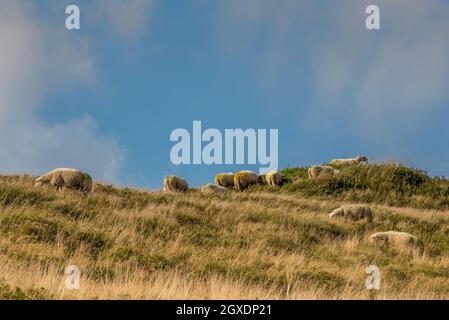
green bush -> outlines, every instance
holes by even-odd
[[[376,202],[402,206],[406,205],[418,207],[445,209],[449,209],[449,180],[436,177],[429,177],[425,171],[394,164],[372,164],[368,165],[361,165],[337,167],[341,171],[341,175],[314,178],[310,180],[307,176],[307,168],[289,168],[282,171],[290,182],[284,185],[281,190],[285,192],[296,192],[308,196],[329,196],[353,201]]]

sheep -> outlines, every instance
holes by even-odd
[[[329,164],[334,166],[349,165],[356,165],[362,162],[367,162],[368,160],[369,159],[365,156],[360,155],[354,158],[342,159],[333,159]]]
[[[262,175],[258,175],[258,184],[266,185],[267,184],[266,175],[264,174],[260,174]]]
[[[166,176],[163,183],[163,191],[172,192],[180,192],[187,191],[188,189],[188,185],[187,181],[179,177],[171,175],[172,176]]]
[[[221,186],[219,186],[208,183],[200,188],[200,191],[203,193],[221,193],[226,192],[227,189],[225,187]]]
[[[259,180],[257,175],[254,171],[250,171],[246,170],[245,171],[241,171],[236,173],[234,176],[234,184],[236,188],[238,191],[242,191],[252,185],[257,185]]]
[[[269,186],[274,187],[281,186],[283,181],[283,176],[279,171],[275,170],[276,171],[272,171],[266,174],[266,182]]]
[[[343,217],[347,219],[351,219],[354,221],[360,220],[365,218],[368,223],[372,222],[373,218],[373,213],[369,206],[365,205],[359,205],[355,204],[357,205],[346,205],[334,210],[329,214],[329,218],[332,219],[335,217]]]
[[[220,173],[215,176],[215,183],[217,186],[221,186],[226,188],[230,188],[234,187],[234,174],[232,173]]]
[[[322,176],[330,176],[337,175],[341,173],[340,171],[336,169],[331,166],[313,166],[308,169],[308,177],[311,178]]]
[[[79,190],[87,194],[92,191],[92,179],[90,175],[81,171],[76,169],[66,168],[58,168],[38,177],[35,181],[35,186],[39,187],[44,185],[49,184],[56,188],[57,190],[61,190],[64,188],[76,190]]]
[[[384,232],[379,232],[375,233],[370,236],[370,243],[379,243],[392,245],[400,247],[414,248],[417,249],[422,250],[423,248],[422,242],[415,236],[405,232],[391,231]]]

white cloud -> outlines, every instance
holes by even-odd
[[[342,141],[341,149],[354,142],[376,150],[379,157],[393,156],[400,159],[408,159],[415,163],[426,158],[442,158],[442,151],[435,147],[424,156],[413,142],[412,136],[430,130],[442,112],[443,105],[449,103],[449,2],[442,0],[381,0],[371,1],[349,0],[334,1],[296,0],[280,0],[275,2],[266,0],[252,0],[246,1],[230,0],[224,2],[220,32],[227,48],[256,69],[257,78],[269,83],[275,78],[274,85],[287,86],[289,95],[295,88],[298,95],[298,110],[301,109],[301,126],[310,126],[309,131],[319,134],[320,130],[328,131],[344,122],[345,130],[356,133],[352,141]],[[381,12],[381,31],[374,31],[365,29],[365,7],[371,4],[379,5]],[[440,139],[449,135],[443,128],[438,134]],[[310,105],[305,107],[302,101],[304,95]]]
[[[361,27],[360,15],[366,3],[355,4],[352,0],[341,4],[341,14],[332,20],[333,30],[316,47],[315,67],[317,92],[328,99],[327,101],[343,100],[345,96],[351,96],[352,105],[347,106],[361,122],[365,131],[378,137],[399,125],[404,131],[415,130],[420,118],[439,107],[441,103],[449,100],[449,59],[449,38],[447,34],[449,27],[449,3],[439,0],[422,1],[416,0],[397,0],[395,1],[380,1],[382,31],[369,31]]]
[[[91,4],[85,9],[89,20],[97,23],[104,24],[109,33],[123,40],[134,40],[146,32],[149,21],[151,10],[154,7],[156,0],[129,0],[125,1],[121,0],[96,0],[89,3]]]
[[[39,173],[59,166],[72,166],[91,172],[96,179],[116,182],[124,155],[117,141],[110,137],[101,136],[97,133],[95,121],[88,115],[63,123],[49,124],[39,117],[38,110],[44,106],[46,98],[49,94],[75,86],[95,84],[96,78],[95,62],[89,50],[89,43],[76,34],[68,34],[62,23],[60,27],[45,23],[45,17],[36,15],[36,7],[28,1],[18,1],[0,0],[0,155],[0,172],[5,173]]]
[[[230,0],[224,2],[222,27],[221,31],[225,42],[231,50],[239,50],[238,54],[243,55],[248,50],[246,57],[250,62],[255,61],[258,71],[268,78],[277,72],[281,81],[294,81],[306,78],[313,83],[316,94],[330,105],[341,107],[338,102],[345,101],[345,108],[352,108],[359,119],[371,121],[373,115],[388,122],[390,117],[398,113],[415,116],[448,99],[449,71],[449,2],[441,0],[384,0],[370,1],[346,0],[335,2],[284,0],[274,2],[266,0],[250,0],[246,1]],[[382,31],[370,31],[365,28],[365,7],[374,3],[380,5]],[[291,73],[299,65],[307,65],[311,73]]]

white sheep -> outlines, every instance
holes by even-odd
[[[178,192],[187,191],[188,189],[188,185],[187,181],[179,177],[171,175],[172,176],[166,176],[163,183],[163,191],[172,192]]]
[[[341,217],[355,221],[362,219],[366,219],[368,223],[372,222],[373,218],[373,213],[370,207],[366,205],[362,205],[357,204],[353,205],[346,205],[334,210],[329,214],[329,218]]]
[[[379,243],[392,245],[400,247],[406,247],[411,248],[422,249],[422,243],[417,237],[406,232],[390,231],[380,232],[375,233],[370,236],[370,242],[375,243]]]
[[[281,186],[283,181],[283,176],[279,171],[275,170],[276,171],[271,171],[267,173],[265,177],[266,181],[266,183],[272,187],[274,187]]]
[[[208,183],[200,188],[200,191],[203,193],[221,193],[226,192],[227,189],[225,187],[221,186],[219,186]]]
[[[234,174],[232,173],[220,173],[215,176],[215,183],[217,186],[221,186],[226,188],[230,188],[234,187]]]
[[[340,171],[336,169],[331,166],[313,166],[308,169],[308,177],[311,178],[322,176],[330,176],[337,175],[341,173]]]
[[[42,186],[46,184],[49,184],[53,186],[58,190],[60,190],[64,188],[78,190],[88,193],[92,192],[92,179],[90,175],[79,170],[70,168],[59,168],[51,171],[39,177],[35,181],[35,186]]]
[[[241,171],[236,173],[234,176],[234,184],[236,188],[238,191],[242,191],[252,185],[257,185],[259,180],[257,175],[254,171],[244,170],[246,171]]]
[[[360,163],[361,162],[367,162],[368,160],[369,159],[365,156],[360,155],[354,158],[338,159],[333,159],[329,164],[334,166],[349,165],[355,165]]]

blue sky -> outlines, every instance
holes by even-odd
[[[170,163],[170,132],[177,128],[191,129],[193,120],[201,120],[204,128],[274,128],[279,129],[279,167],[319,164],[334,158],[365,154],[373,161],[395,161],[422,168],[435,175],[449,174],[448,125],[449,107],[449,3],[441,0],[419,1],[370,1],[346,0],[331,4],[327,1],[259,0],[193,1],[129,0],[14,1],[0,0],[0,131],[0,172],[40,174],[55,167],[77,167],[92,173],[97,180],[152,189],[160,187],[165,174],[175,174],[185,177],[194,187],[212,181],[215,173],[243,169],[257,169],[259,166],[217,166],[195,165],[175,166]],[[68,31],[64,29],[65,6],[76,3],[81,8],[81,31]],[[381,31],[365,30],[365,7],[371,3],[381,7]]]

